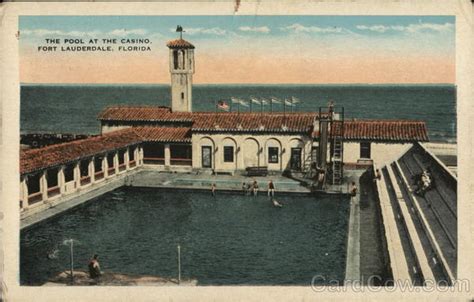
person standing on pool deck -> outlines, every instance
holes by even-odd
[[[98,260],[98,256],[99,255],[95,254],[88,264],[89,274],[90,278],[94,279],[98,279],[101,275],[100,266]]]
[[[216,184],[214,183],[212,183],[211,188],[211,192],[213,197],[214,196],[215,198]]]
[[[253,185],[253,192],[254,196],[257,196],[258,190],[258,184],[256,180],[254,180]]]
[[[356,196],[357,194],[357,187],[355,182],[353,181],[352,180],[350,192],[351,198]]]
[[[270,197],[274,197],[275,189],[275,188],[274,184],[272,180],[270,180],[268,184],[268,196]]]
[[[242,191],[243,195],[247,195],[247,186],[245,182],[243,182],[242,185]]]

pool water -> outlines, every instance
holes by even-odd
[[[256,197],[220,192],[213,198],[209,192],[176,191],[138,188],[122,188],[101,196],[64,214],[21,233],[20,267],[20,280],[22,285],[39,285],[60,272],[69,269],[69,248],[63,241],[72,237],[76,242],[74,246],[75,270],[87,270],[88,259],[95,253],[99,254],[102,271],[119,273],[153,275],[177,278],[177,244],[181,246],[182,278],[196,278],[199,285],[310,285],[313,275],[323,275],[327,279],[344,280],[346,256],[347,229],[349,214],[349,200],[341,195],[306,196],[300,195],[277,195],[276,199],[283,204],[283,208],[275,208],[264,193]]]

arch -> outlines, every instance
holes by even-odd
[[[233,145],[235,148],[237,145],[237,143],[235,139],[231,137],[226,137],[222,139],[222,145],[224,146],[228,146]]]
[[[282,144],[280,140],[274,137],[270,137],[265,143],[264,156],[265,160],[265,164],[272,165],[274,166],[272,167],[278,166],[279,170],[282,170],[282,164],[283,166],[282,159]],[[270,158],[270,147],[274,148],[278,148],[277,157],[276,161],[275,163],[275,158]]]
[[[201,138],[200,139],[200,145],[203,146],[212,146],[214,150],[215,148],[215,144],[214,140],[210,137],[209,136],[205,136]]]
[[[305,145],[302,139],[296,138],[292,138],[290,141],[290,148],[292,148],[299,147],[304,148]]]
[[[260,164],[260,145],[259,143],[256,139],[252,138],[246,138],[244,141],[243,145],[243,149],[242,153],[244,158],[244,167],[250,167],[259,166]]]

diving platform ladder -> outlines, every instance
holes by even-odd
[[[318,167],[323,170],[328,177],[328,181],[335,185],[341,185],[343,178],[343,159],[344,127],[344,107],[336,107],[331,100],[327,107],[319,107],[319,144]]]
[[[343,151],[343,138],[341,137],[335,137],[333,140],[333,155],[331,161],[332,159],[332,178],[333,176],[332,182],[334,185],[338,185],[342,184],[343,172],[343,161],[342,157]]]

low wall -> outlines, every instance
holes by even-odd
[[[99,196],[123,186],[128,182],[129,178],[136,174],[140,170],[136,169],[95,184],[78,190],[75,192],[68,195],[62,196],[53,200],[49,201],[27,211],[21,213],[20,229],[26,229],[41,221],[51,218],[61,213],[77,206]]]

